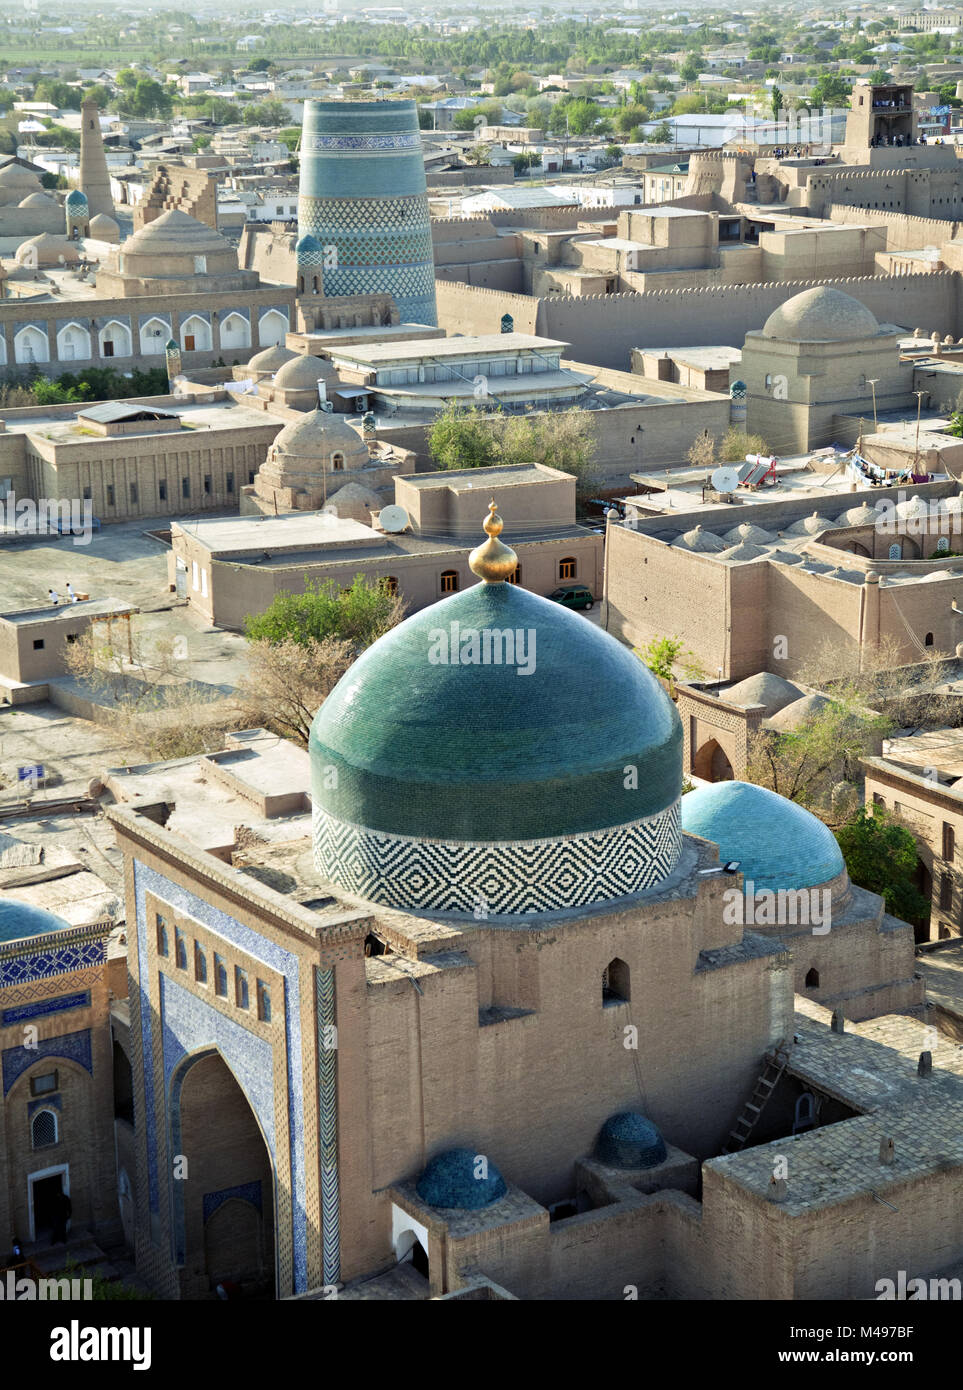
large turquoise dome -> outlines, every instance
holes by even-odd
[[[69,925],[64,919],[44,909],[9,898],[0,898],[0,943],[4,943],[49,934],[67,929]]]
[[[695,789],[682,798],[682,829],[718,844],[721,860],[739,860],[745,886],[751,881],[756,890],[803,889],[825,884],[845,871],[845,864],[838,843],[826,825],[802,807],[765,788],[738,781],[725,781]]]
[[[477,913],[479,897],[492,914],[514,914],[609,900],[640,890],[667,876],[679,855],[678,803],[681,789],[681,725],[672,701],[637,656],[585,618],[513,584],[483,582],[413,615],[373,645],[339,682],[314,720],[310,740],[318,867],[327,877],[364,897],[403,907]],[[511,633],[515,660],[506,664],[506,643],[484,639]]]

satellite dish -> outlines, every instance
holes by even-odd
[[[721,466],[715,469],[711,475],[711,485],[717,492],[724,493],[734,492],[738,486],[739,482],[738,470],[732,467]]]
[[[379,517],[379,524],[382,530],[388,533],[400,533],[410,525],[410,520],[406,509],[396,504],[392,504],[381,509]]]

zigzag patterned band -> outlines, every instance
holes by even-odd
[[[491,918],[548,912],[617,900],[658,884],[673,870],[681,851],[680,809],[678,801],[657,815],[616,827],[558,841],[545,840],[487,844],[418,840],[387,834],[337,820],[318,807],[314,816],[314,853],[317,870],[337,885],[365,899],[404,910],[466,915],[481,921]]]

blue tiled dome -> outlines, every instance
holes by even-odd
[[[39,936],[66,929],[70,926],[65,920],[56,915],[38,907],[7,898],[0,898],[0,942],[7,942]]]
[[[65,201],[65,206],[70,209],[79,208],[86,208],[88,204],[87,196],[79,189],[73,189],[67,195]]]
[[[299,238],[295,246],[295,253],[297,257],[301,257],[308,253],[320,254],[323,248],[318,239],[309,233],[307,233]]]
[[[500,1173],[491,1161],[487,1160],[487,1176],[483,1178],[476,1177],[477,1154],[469,1149],[453,1149],[435,1156],[427,1165],[416,1185],[418,1196],[429,1205],[442,1208],[469,1210],[478,1210],[488,1206],[507,1194],[507,1187]]]
[[[738,860],[745,884],[752,881],[756,890],[802,889],[824,884],[843,872],[846,864],[832,831],[807,810],[767,789],[738,781],[724,781],[696,789],[682,798],[682,829],[716,843],[722,860]]]
[[[644,1116],[636,1112],[623,1112],[610,1117],[603,1125],[596,1144],[596,1156],[599,1161],[613,1167],[624,1168],[644,1168],[653,1167],[665,1161],[667,1154],[665,1143],[657,1127]]]
[[[678,800],[681,788],[681,724],[672,702],[644,663],[630,650],[578,614],[513,584],[482,582],[415,613],[374,643],[351,667],[322,705],[311,730],[310,751],[315,775],[314,804],[344,822],[394,834],[476,842],[545,839],[603,829],[662,812]],[[532,673],[520,679],[514,664],[434,663],[430,656],[435,634],[447,635],[452,625],[462,632],[523,630],[537,656]],[[627,763],[640,769],[637,786],[624,776]]]

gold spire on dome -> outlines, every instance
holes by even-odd
[[[483,544],[473,550],[469,557],[469,565],[472,571],[486,583],[496,583],[503,582],[510,578],[517,566],[518,560],[516,553],[497,538],[504,527],[502,519],[497,513],[495,500],[491,499],[489,513],[482,525],[489,538]]]

